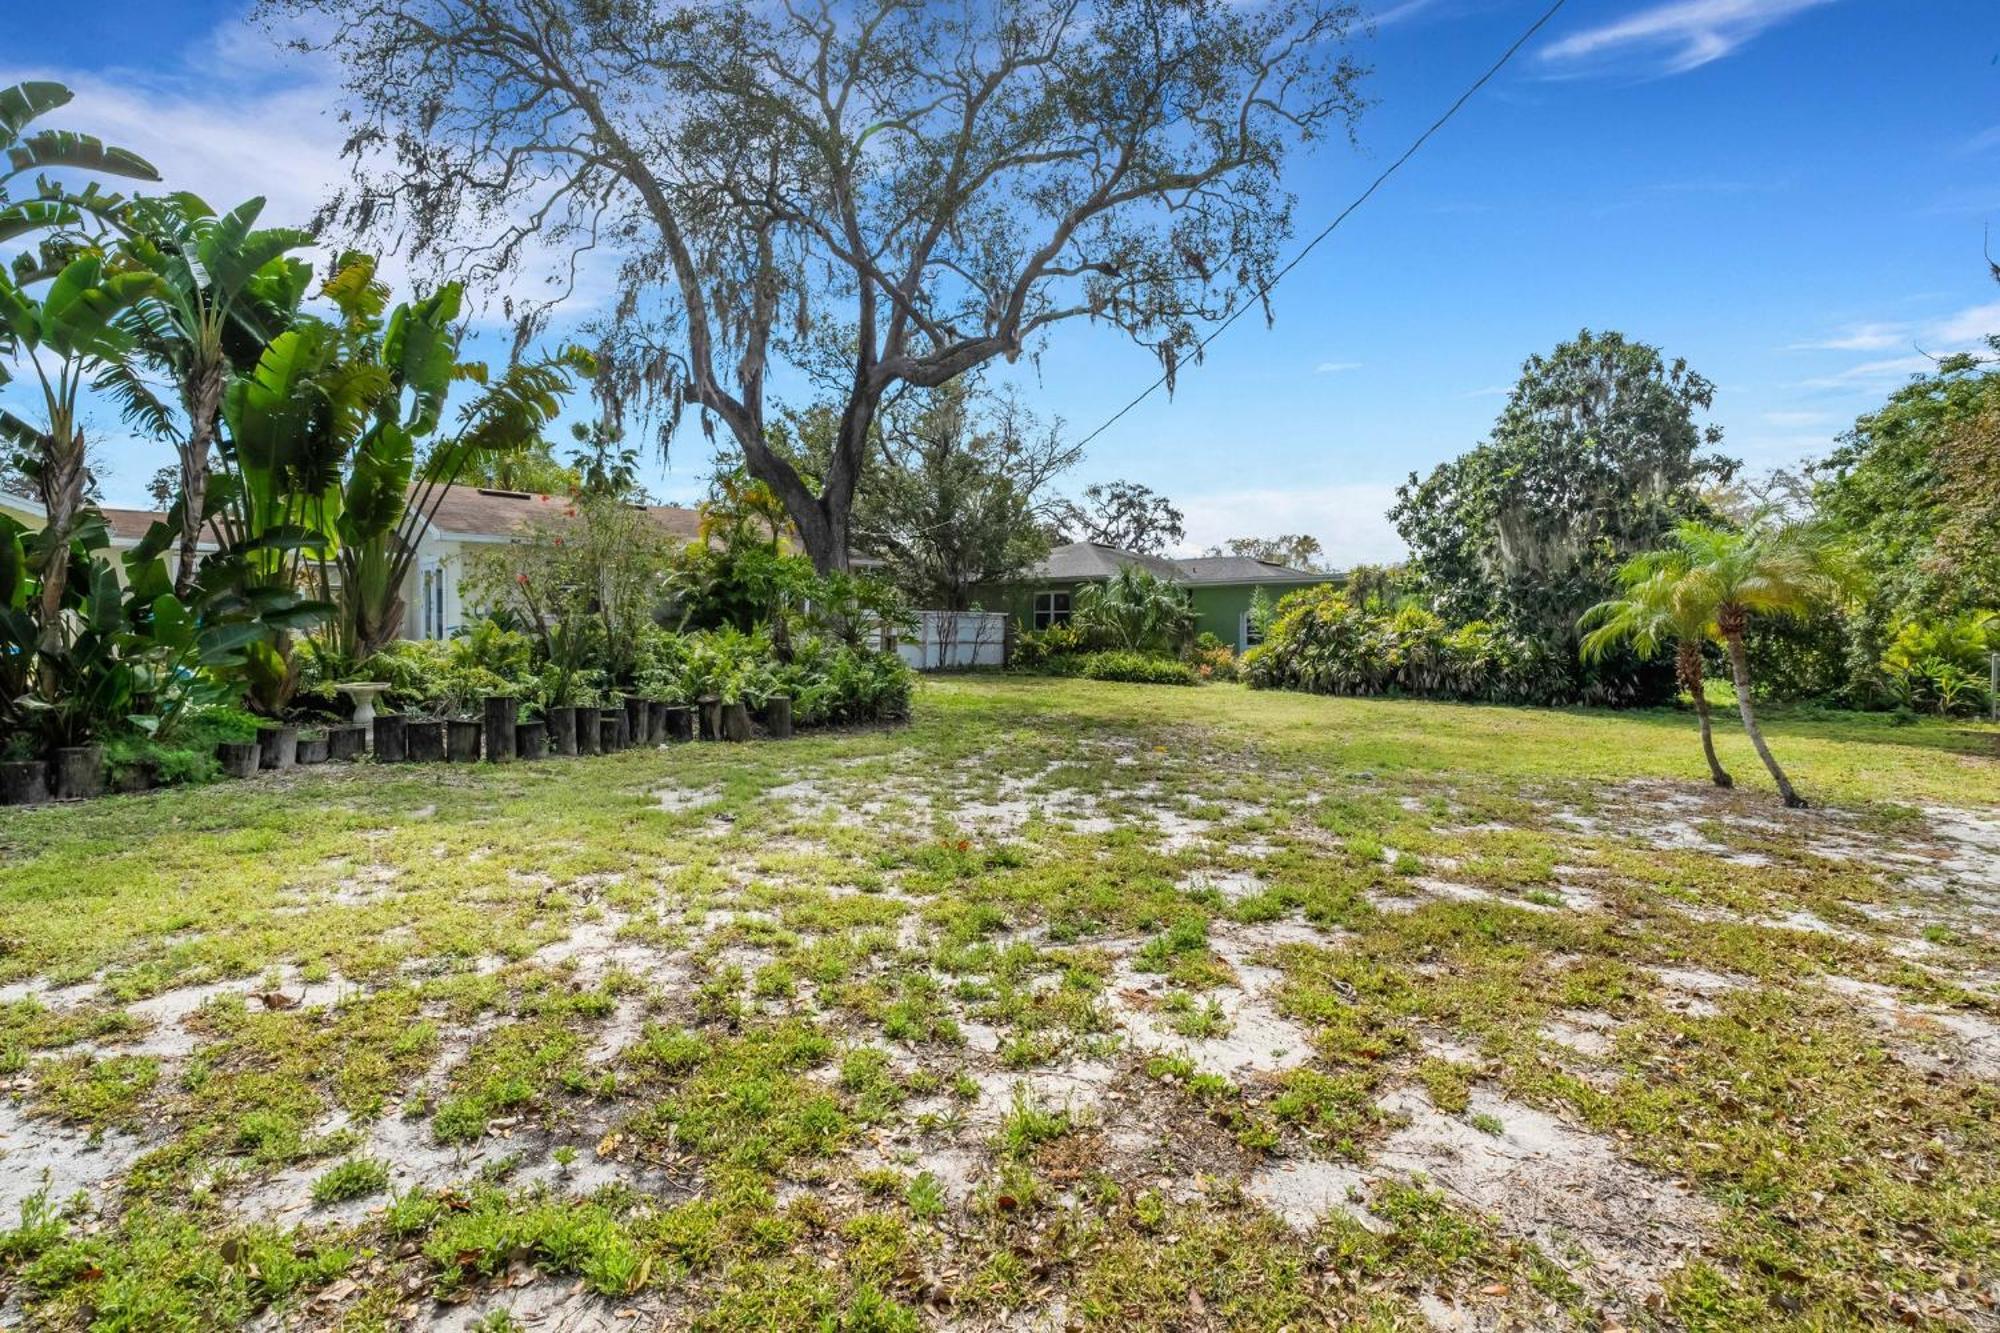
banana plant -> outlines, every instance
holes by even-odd
[[[94,181],[78,188],[38,173],[31,196],[17,199],[17,179],[29,172],[63,171],[107,175],[150,182],[160,180],[158,172],[139,155],[79,132],[53,129],[30,131],[31,122],[70,103],[74,94],[61,83],[32,80],[0,90],[0,227],[0,244],[37,232],[103,231],[116,227],[116,217],[127,201],[117,194],[103,191]],[[16,260],[18,281],[21,264],[40,264],[43,256],[31,251]]]
[[[313,243],[310,233],[292,228],[255,229],[265,201],[256,197],[221,217],[197,196],[183,193],[136,201],[122,213],[131,232],[120,249],[127,259],[160,278],[161,297],[130,309],[122,322],[132,337],[138,360],[170,381],[179,414],[160,399],[132,361],[113,367],[97,385],[119,399],[128,423],[174,444],[180,471],[180,493],[170,520],[180,532],[174,588],[184,594],[194,585],[199,537],[212,516],[208,502],[210,455],[224,395],[232,370],[255,364],[268,342],[294,320],[311,277],[310,265],[288,253]]]
[[[494,380],[479,363],[458,361],[462,291],[456,283],[386,313],[388,297],[370,256],[342,255],[319,293],[333,304],[336,318],[301,317],[269,343],[253,369],[230,384],[224,399],[226,481],[217,514],[231,550],[245,555],[273,587],[317,583],[321,599],[335,608],[326,633],[336,656],[359,661],[395,637],[404,610],[401,594],[422,531],[469,462],[517,449],[556,417],[574,373],[590,371],[588,359],[574,350],[547,361],[515,364]],[[281,710],[298,677],[285,641],[251,649],[252,702],[265,711]],[[442,432],[448,394],[459,383],[479,386],[453,433]]]
[[[130,341],[119,325],[119,315],[159,292],[158,276],[143,271],[110,267],[101,251],[86,250],[61,268],[39,300],[5,275],[0,275],[0,388],[8,382],[7,360],[26,367],[41,390],[41,419],[33,423],[0,409],[0,436],[21,452],[46,513],[46,527],[36,536],[30,565],[40,580],[39,624],[43,643],[53,651],[64,632],[62,610],[72,537],[84,510],[86,471],[85,437],[78,402],[81,389],[93,376],[123,362]]]

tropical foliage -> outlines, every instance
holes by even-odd
[[[1325,585],[1292,592],[1278,602],[1262,643],[1245,652],[1240,663],[1242,678],[1254,687],[1293,689],[1337,695],[1392,695],[1488,702],[1544,705],[1565,701],[1572,684],[1565,664],[1540,643],[1481,621],[1455,626],[1417,605],[1393,611],[1356,606],[1342,589]]]
[[[1618,333],[1583,331],[1545,356],[1530,357],[1486,441],[1420,480],[1412,473],[1389,514],[1409,548],[1418,589],[1435,611],[1453,625],[1487,621],[1540,646],[1574,679],[1557,697],[1623,704],[1659,702],[1671,684],[1627,655],[1594,657],[1587,673],[1579,669],[1577,618],[1612,592],[1622,562],[1661,543],[1682,519],[1707,517],[1703,488],[1728,480],[1736,464],[1703,450],[1719,443],[1720,431],[1696,420],[1713,401],[1713,385],[1685,364]]]
[[[1630,642],[1647,656],[1671,641],[1676,647],[1678,664],[1700,710],[1703,741],[1712,776],[1719,785],[1730,785],[1713,752],[1699,670],[1699,642],[1712,638],[1724,644],[1743,727],[1788,807],[1806,805],[1771,752],[1756,721],[1746,636],[1753,617],[1800,617],[1840,596],[1844,580],[1820,533],[1760,517],[1737,529],[1689,521],[1676,528],[1669,545],[1637,557],[1620,572],[1626,596],[1591,609],[1582,620],[1594,628],[1584,642],[1586,652],[1600,652],[1616,642]]]
[[[469,461],[517,452],[552,420],[588,359],[570,352],[544,361],[518,359],[498,374],[457,357],[462,294],[454,284],[393,309],[368,255],[341,255],[316,293],[327,313],[304,309],[312,271],[292,253],[312,240],[298,228],[258,229],[261,199],[221,214],[190,194],[131,199],[40,177],[30,198],[0,193],[0,240],[37,239],[0,278],[0,385],[15,377],[32,385],[24,415],[0,411],[0,429],[14,470],[31,481],[45,520],[37,530],[0,524],[0,713],[9,754],[98,741],[168,737],[194,714],[245,699],[269,716],[284,712],[302,676],[294,648],[312,634],[315,663],[360,661],[394,635],[416,532]],[[116,403],[131,426],[173,445],[175,496],[169,519],[113,563],[105,523],[94,506],[83,423],[90,391]],[[142,160],[82,134],[29,130],[29,121],[68,102],[58,85],[32,83],[0,92],[0,132],[8,153],[0,191],[37,167],[156,178]],[[459,385],[471,390],[450,430],[444,425],[447,396]]]
[[[1189,645],[1193,639],[1196,614],[1187,591],[1135,564],[1124,564],[1106,580],[1081,586],[1074,595],[1073,624],[1093,644],[1124,651],[1173,656]]]

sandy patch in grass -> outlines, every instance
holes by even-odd
[[[1508,1233],[1530,1240],[1581,1280],[1590,1281],[1625,1306],[1660,1290],[1662,1281],[1697,1251],[1712,1214],[1712,1208],[1674,1181],[1648,1172],[1620,1157],[1610,1140],[1576,1128],[1544,1112],[1475,1086],[1464,1116],[1444,1114],[1419,1088],[1400,1088],[1377,1103],[1381,1112],[1404,1119],[1363,1167],[1293,1161],[1269,1165],[1251,1177],[1245,1189],[1298,1229],[1308,1230],[1335,1208],[1361,1216],[1356,1196],[1365,1198],[1372,1183],[1386,1179],[1421,1181],[1474,1211],[1494,1217]]]
[[[1899,1055],[1917,1067],[1948,1074],[1960,1074],[1983,1080],[2000,1080],[2000,1023],[1977,1013],[1909,1002],[1894,988],[1836,975],[1823,981],[1827,989],[1858,1002],[1859,1011],[1899,1038],[1895,1045]]]
[[[11,1097],[0,1095],[0,1231],[19,1226],[23,1201],[46,1189],[49,1205],[58,1207],[80,1190],[101,1206],[145,1147],[137,1137],[110,1129],[93,1140],[90,1133],[45,1119],[28,1117]]]

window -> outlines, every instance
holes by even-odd
[[[422,638],[441,641],[444,637],[444,613],[445,607],[443,570],[434,563],[428,563],[421,571],[421,586]]]
[[[1240,615],[1239,650],[1244,651],[1261,643],[1264,637],[1262,630],[1248,609]]]
[[[1053,625],[1070,623],[1071,615],[1071,594],[1067,591],[1038,592],[1034,597],[1033,628],[1038,631],[1046,630]]]

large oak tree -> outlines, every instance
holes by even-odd
[[[1168,372],[1198,351],[1199,328],[1263,292],[1291,223],[1281,164],[1295,145],[1349,131],[1361,105],[1347,43],[1358,9],[1344,0],[1010,0],[711,3],[706,0],[263,0],[266,15],[317,15],[347,73],[358,181],[334,206],[350,223],[397,233],[418,254],[468,276],[498,278],[536,261],[556,265],[560,295],[584,251],[617,256],[618,298],[602,329],[600,391],[611,411],[657,414],[663,446],[683,406],[726,430],[751,470],[781,497],[821,570],[846,564],[855,489],[885,396],[944,384],[995,359],[1014,360],[1057,324],[1082,319],[1115,327],[1154,351]],[[841,368],[839,435],[817,489],[766,440],[771,383],[832,348]],[[548,317],[549,302],[508,303],[525,339]]]

